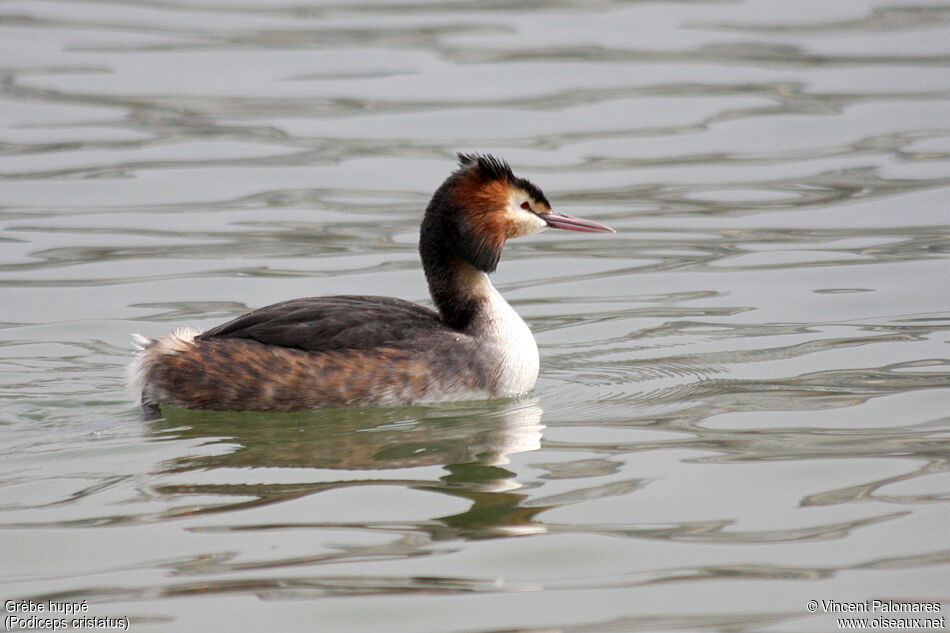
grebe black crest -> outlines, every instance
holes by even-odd
[[[533,389],[540,362],[536,343],[526,324],[494,288],[487,275],[496,269],[506,240],[553,228],[591,232],[613,232],[605,225],[556,213],[538,186],[513,174],[508,164],[491,156],[459,154],[459,166],[434,193],[421,224],[419,253],[436,311],[396,298],[351,295],[293,299],[256,310],[202,333],[184,328],[157,339],[134,336],[139,352],[131,370],[146,415],[157,415],[160,407],[231,410],[296,410],[326,406],[365,404],[408,404],[418,402],[515,396]]]

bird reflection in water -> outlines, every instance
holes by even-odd
[[[180,481],[183,474],[201,472],[200,483],[177,483],[158,486],[157,493],[182,500],[165,517],[220,513],[289,501],[317,493],[360,486],[391,486],[442,493],[472,501],[471,507],[463,513],[423,520],[419,525],[435,539],[488,538],[545,532],[543,524],[533,518],[548,506],[524,506],[523,484],[508,466],[510,455],[539,450],[542,434],[542,410],[533,399],[388,408],[352,407],[297,413],[268,413],[167,410],[166,417],[150,423],[153,435],[163,440],[205,440],[202,447],[213,447],[213,453],[185,457],[166,463],[166,471]],[[442,466],[446,474],[436,478],[393,478],[394,470],[416,469],[427,466]],[[339,471],[344,476],[337,480],[322,472],[312,481],[301,481],[300,468]],[[309,517],[304,525],[332,526],[332,517]],[[207,483],[216,471],[222,474],[228,483]],[[197,506],[189,501],[199,497],[203,500],[216,497],[219,501]],[[245,470],[241,483],[234,483],[234,469]],[[292,477],[281,476],[292,468]]]

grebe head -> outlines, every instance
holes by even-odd
[[[486,273],[494,272],[507,239],[530,235],[549,228],[589,232],[615,232],[607,226],[555,212],[541,190],[529,180],[515,176],[507,163],[489,155],[459,154],[459,168],[446,179],[433,196],[423,220],[420,237],[420,252],[427,271],[430,263],[448,264],[455,260],[466,262]]]

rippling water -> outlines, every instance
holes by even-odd
[[[937,602],[950,609],[950,406],[950,212],[950,9],[945,2],[560,2],[548,3],[203,1],[140,3],[38,0],[0,3],[0,599],[87,602],[85,616],[126,618],[135,630],[407,631],[412,632],[833,631],[834,615],[808,612],[808,600]],[[249,309],[292,297],[355,292],[427,301],[414,247],[422,207],[453,165],[455,151],[492,151],[541,186],[558,209],[617,227],[618,235],[546,234],[509,244],[495,282],[537,333],[543,372],[533,395],[521,401],[268,415],[191,412],[143,423],[123,385],[131,332],[158,335],[180,325],[207,327]]]

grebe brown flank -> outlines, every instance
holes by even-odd
[[[459,166],[434,193],[421,224],[419,248],[423,268],[437,312],[397,298],[349,295],[294,299],[259,309],[202,333],[184,328],[156,340],[134,336],[139,351],[131,371],[146,415],[158,415],[160,405],[182,408],[233,410],[296,410],[324,406],[366,404],[406,404],[418,402],[503,397],[525,393],[534,387],[539,369],[538,349],[530,329],[492,285],[487,274],[494,272],[506,240],[553,228],[590,232],[614,232],[608,226],[556,213],[538,186],[513,174],[508,164],[489,155],[459,155]]]

